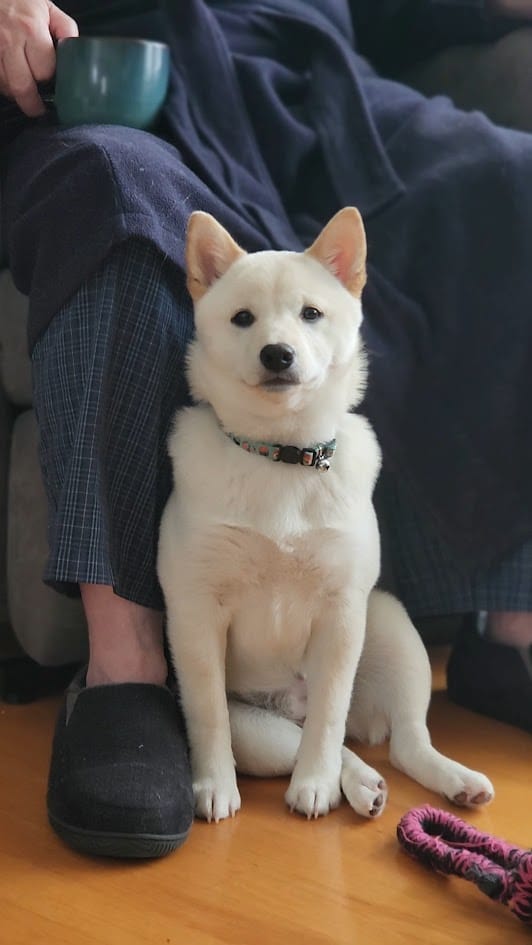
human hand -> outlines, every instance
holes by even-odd
[[[56,61],[54,40],[78,35],[78,28],[75,21],[48,0],[0,0],[0,94],[14,99],[23,112],[30,117],[37,117],[45,113],[45,107],[37,88],[37,83],[51,79],[55,72]]]
[[[501,16],[518,19],[528,19],[532,20],[532,0],[488,0],[488,6],[491,12]]]

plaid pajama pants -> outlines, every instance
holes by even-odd
[[[79,583],[111,584],[118,595],[149,607],[162,609],[163,603],[155,567],[160,516],[171,487],[171,467],[165,446],[174,414],[189,399],[183,370],[185,349],[192,332],[192,312],[182,278],[147,241],[131,240],[115,248],[102,266],[59,311],[32,354],[34,399],[40,434],[40,457],[49,505],[49,554],[44,581],[64,593],[77,593]],[[384,520],[397,593],[413,615],[464,613],[477,610],[532,610],[532,541],[489,570],[469,576],[459,569],[452,554],[397,484],[388,484],[379,510]]]
[[[115,248],[103,265],[60,310],[34,348],[32,358],[34,401],[40,433],[40,458],[49,505],[49,554],[44,579],[56,589],[75,594],[79,582],[112,585],[118,595],[149,607],[162,609],[162,597],[155,571],[159,519],[171,487],[171,468],[165,445],[175,411],[187,401],[183,354],[192,331],[192,313],[183,282],[170,264],[147,242],[132,240]]]
[[[525,542],[499,561],[487,568],[471,571],[460,565],[455,553],[441,537],[401,484],[385,476],[379,486],[378,512],[390,567],[391,587],[398,595],[411,615],[420,617],[490,611],[532,611],[532,541]]]

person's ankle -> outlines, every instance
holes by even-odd
[[[110,587],[99,585],[81,585],[81,593],[88,625],[90,655],[86,682],[87,686],[117,684],[131,682],[164,685],[167,679],[168,669],[163,647],[162,613],[117,596]]]
[[[532,644],[532,612],[507,611],[509,612],[491,612],[487,613],[485,636],[493,642],[520,648],[525,648]]]
[[[91,655],[88,666],[86,680],[86,686],[106,685],[136,682],[137,683],[149,683],[157,685],[163,685],[167,682],[168,670],[166,661],[161,652],[160,658],[140,659],[125,659],[111,660],[107,657],[102,660]]]

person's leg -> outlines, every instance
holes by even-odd
[[[39,431],[40,460],[49,504],[49,555],[43,579],[61,592],[77,593],[80,584],[111,586],[119,597],[153,610],[163,611],[163,600],[155,569],[159,520],[171,486],[171,469],[167,451],[167,438],[176,410],[186,402],[185,351],[192,332],[192,313],[182,278],[148,242],[132,240],[121,244],[57,314],[36,345],[32,355],[34,399]]]
[[[520,648],[525,648],[532,644],[532,614],[528,611],[491,611],[487,617],[486,628],[485,632],[492,641],[498,643],[503,643]]]
[[[532,204],[527,183],[532,165],[532,136],[493,124],[478,112],[464,113],[445,98],[426,99],[401,82],[368,75],[365,81],[378,128],[385,136],[388,157],[405,186],[402,198],[365,220],[371,252],[368,283],[365,296],[366,340],[371,355],[367,409],[381,443],[385,460],[406,498],[398,511],[391,557],[401,576],[399,594],[413,615],[481,612],[504,614],[498,627],[489,619],[484,637],[471,626],[458,637],[450,666],[449,688],[455,696],[499,718],[506,699],[505,719],[531,727],[532,685],[526,647],[516,648],[508,627],[512,613],[532,613],[530,485],[530,380],[532,376],[529,309],[531,296]],[[420,526],[421,538],[409,526],[413,515]],[[458,661],[464,686],[454,686]],[[495,632],[506,641],[504,647],[490,639]],[[521,625],[523,643],[529,631]]]
[[[377,490],[377,501],[387,559],[391,564],[390,586],[403,602],[414,621],[419,618],[446,615],[466,615],[452,649],[447,675],[449,695],[455,702],[486,715],[532,731],[532,638],[529,633],[532,604],[532,541],[525,543],[488,568],[468,570],[441,536],[437,528],[419,508],[414,497],[396,478],[386,473]]]
[[[532,132],[532,102],[530,96],[532,41],[532,28],[522,28],[508,34],[496,42],[482,45],[452,47],[413,67],[400,76],[401,80],[428,96],[447,94],[459,109],[482,111],[496,124],[524,131]],[[508,598],[503,594],[499,598],[499,610],[489,610],[479,621],[484,638],[496,644],[504,644],[518,648],[530,670],[532,659],[529,650],[532,644],[532,600],[528,609],[519,609],[519,601],[513,598],[513,607],[518,609],[509,609]],[[508,588],[507,567],[503,564],[501,573],[492,573],[490,579],[496,588]],[[512,559],[528,562],[529,556],[525,550]],[[522,578],[524,585],[529,584],[531,576],[525,564],[525,573]]]
[[[33,351],[34,398],[39,426],[41,463],[49,504],[49,557],[44,579],[67,594],[81,591],[89,631],[90,657],[87,671],[80,674],[69,689],[55,732],[47,803],[52,826],[70,843],[83,851],[119,856],[157,856],[170,851],[186,837],[193,816],[188,756],[175,693],[165,686],[168,673],[163,646],[162,621],[163,603],[155,568],[159,519],[172,482],[165,444],[175,410],[187,400],[183,358],[193,322],[182,278],[148,242],[133,239],[115,248],[98,270],[59,311]]]
[[[106,684],[132,682],[145,682],[163,685],[167,679],[168,671],[163,650],[162,616],[160,612],[129,601],[116,595],[111,587],[104,585],[81,584],[81,593],[88,629],[90,656],[86,680],[88,686]]]

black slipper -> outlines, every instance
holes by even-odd
[[[49,820],[56,833],[70,846],[83,853],[116,857],[161,857],[171,852],[184,842],[192,825],[194,806],[187,747],[184,726],[175,694],[165,687],[148,684],[126,683],[85,688],[85,670],[81,670],[69,686],[57,723],[53,744],[47,798]]]
[[[495,643],[480,635],[476,627],[476,621],[473,616],[465,620],[453,646],[447,668],[447,684],[449,696],[453,702],[485,715],[532,732],[532,652],[524,652],[512,646]]]

